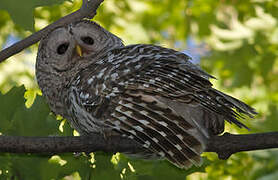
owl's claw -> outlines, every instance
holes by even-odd
[[[74,157],[78,158],[79,157],[82,155],[82,152],[75,152],[73,153]]]

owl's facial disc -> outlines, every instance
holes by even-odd
[[[69,25],[64,27],[60,27],[51,32],[48,36],[41,41],[40,46],[41,51],[39,60],[37,64],[45,64],[51,67],[49,71],[56,70],[54,71],[61,72],[70,71],[74,68],[78,68],[94,61],[98,60],[97,58],[104,54],[111,49],[116,47],[123,46],[121,39],[110,33],[101,27],[97,24],[93,22],[85,21],[80,21]]]
[[[97,52],[97,48],[95,46],[95,42],[94,38],[90,34],[82,33],[84,34],[79,33],[79,34],[71,32],[69,27],[63,27],[55,30],[48,36],[49,38],[45,40],[43,44],[46,49],[45,53],[49,57],[45,59],[46,63],[50,65],[55,71],[59,72],[63,72],[71,70],[72,68],[76,66],[76,63],[80,63],[89,56]]]
[[[76,53],[79,57],[84,57],[85,55],[85,57],[89,55],[94,52],[91,48],[93,47],[90,47],[94,45],[94,39],[92,37],[88,36],[81,36],[79,41],[77,41],[77,43],[75,47]],[[78,42],[83,42],[79,44],[78,43]]]

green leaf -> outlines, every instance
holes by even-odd
[[[96,167],[95,167],[92,172],[93,175],[93,179],[99,180],[108,179],[118,180],[122,179],[120,177],[121,169],[115,169],[115,168],[111,161],[111,154],[104,153],[100,152],[96,152],[98,153],[95,153],[95,157],[96,163],[95,162]]]
[[[59,168],[59,173],[57,178],[60,178],[58,179],[65,177],[66,175],[70,175],[74,173],[74,172],[78,172],[82,179],[89,179],[89,178],[91,175],[93,168],[91,167],[91,163],[89,157],[85,156],[86,155],[80,154],[75,155],[72,153],[66,153],[61,155],[60,154],[61,159],[65,160],[67,163]]]
[[[15,24],[16,24],[27,30],[34,31],[34,19],[33,14],[34,8],[42,6],[49,6],[60,3],[61,3],[67,0],[26,0],[22,1],[14,0],[1,0],[0,5],[0,9],[5,10],[9,13]]]
[[[124,176],[126,179],[135,178],[135,176],[138,180],[149,179],[157,179],[164,180],[173,179],[173,177],[177,180],[181,179],[184,180],[186,176],[194,172],[205,172],[205,167],[209,165],[209,160],[205,158],[203,158],[203,162],[202,166],[198,167],[194,166],[187,170],[178,168],[166,160],[146,160],[131,158],[129,158],[122,154],[120,154],[119,158],[119,162],[115,165],[118,169],[122,169],[126,168],[126,171]],[[134,168],[135,172],[131,172],[133,171]]]
[[[25,102],[23,101],[25,101],[23,96],[24,96],[25,89],[24,86],[20,86],[22,87],[16,87],[12,88],[9,92],[3,95],[0,92],[0,119],[1,121],[0,132],[5,132],[11,125],[11,123],[12,119],[17,111],[24,106]]]
[[[10,154],[6,153],[0,153],[0,168],[1,172],[0,175],[0,179],[11,179],[11,175],[12,176],[10,172],[11,172],[11,163],[12,165],[11,161]]]
[[[41,96],[37,96],[34,103],[33,104],[30,108],[26,108],[25,105],[20,108],[14,115],[13,119],[12,120],[12,125],[8,130],[6,133],[10,135],[14,135],[35,136],[39,136],[54,135],[59,133],[58,129],[59,123],[60,122],[56,120],[54,116],[50,114],[50,111],[48,106],[45,102],[44,98]]]
[[[27,90],[24,95],[25,100],[26,98],[26,103],[25,103],[27,108],[30,108],[34,102],[36,98],[36,96],[39,92],[39,90],[29,89],[31,90]]]
[[[278,115],[278,112],[277,105],[272,104],[268,107],[270,112],[268,116],[266,116],[266,118],[264,122],[264,126],[267,131],[277,131],[278,127],[278,121],[276,120]]]
[[[42,170],[42,166],[44,168],[48,168],[49,166],[48,160],[49,156],[43,156],[27,155],[21,154],[23,155],[13,155],[11,161],[12,162],[11,167],[11,174],[18,179],[27,180],[27,179],[30,180],[43,179],[45,178],[41,177],[40,171]],[[56,167],[53,167],[53,171],[55,168]]]
[[[28,109],[25,105],[25,101],[24,97],[25,89],[22,85],[21,87],[15,87],[8,92],[4,95],[0,94],[0,115],[1,121],[0,132],[1,132],[7,135],[11,135],[34,136],[39,136],[56,135],[62,133],[58,129],[60,122],[56,120],[55,116],[50,114],[50,110],[43,97],[41,96],[37,96],[32,106]],[[68,125],[65,125],[67,135],[70,131]]]

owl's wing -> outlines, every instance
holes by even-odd
[[[151,45],[132,45],[122,48],[113,50],[107,59],[112,65],[110,75],[113,76],[112,81],[122,87],[127,92],[135,93],[135,91],[139,92],[144,92],[151,95],[161,97],[160,99],[168,99],[175,102],[202,106],[206,110],[223,116],[224,119],[231,123],[234,123],[240,127],[248,128],[236,119],[242,117],[241,113],[252,117],[252,115],[256,113],[253,108],[238,100],[213,88],[209,80],[212,76],[204,72],[200,68],[189,61],[190,57],[182,53],[169,49]]]
[[[214,128],[214,133],[218,133],[224,129],[224,119],[234,123],[241,127],[246,127],[236,119],[241,112],[251,116],[254,110],[245,104],[212,88],[208,79],[210,76],[194,65],[189,62],[189,57],[173,50],[151,45],[132,45],[127,47],[111,50],[107,55],[84,71],[82,76],[88,76],[80,80],[84,91],[81,100],[84,107],[95,117],[99,119],[103,119],[104,123],[122,134],[138,141],[145,147],[159,155],[166,158],[179,167],[190,167],[192,164],[199,165],[201,161],[200,154],[204,151],[206,140],[209,136],[209,132],[208,128]],[[235,108],[239,113],[234,110]]]

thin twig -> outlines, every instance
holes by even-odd
[[[21,153],[48,153],[55,154],[53,153],[72,152],[90,152],[101,151],[114,153],[116,152],[120,152],[139,153],[146,150],[136,142],[132,139],[126,138],[119,136],[113,136],[104,138],[102,135],[97,134],[93,134],[89,136],[71,137],[28,137],[6,136],[0,136],[0,152]],[[237,135],[226,133],[224,135],[212,137],[209,141],[207,145],[206,152],[213,152],[217,153],[220,159],[225,159],[229,158],[232,154],[243,151],[247,151],[267,149],[272,148],[278,148],[278,132],[271,132],[269,133],[251,134]]]
[[[68,15],[61,18],[55,22],[47,26],[41,30],[37,32],[36,32],[24,39],[16,43],[5,49],[0,52],[0,63],[4,61],[8,58],[20,52],[26,48],[34,44],[51,31],[60,26],[63,26],[72,22],[80,20],[84,18],[92,18],[96,15],[96,11],[99,6],[103,1],[104,0],[83,0],[83,2],[82,7],[78,10]]]

